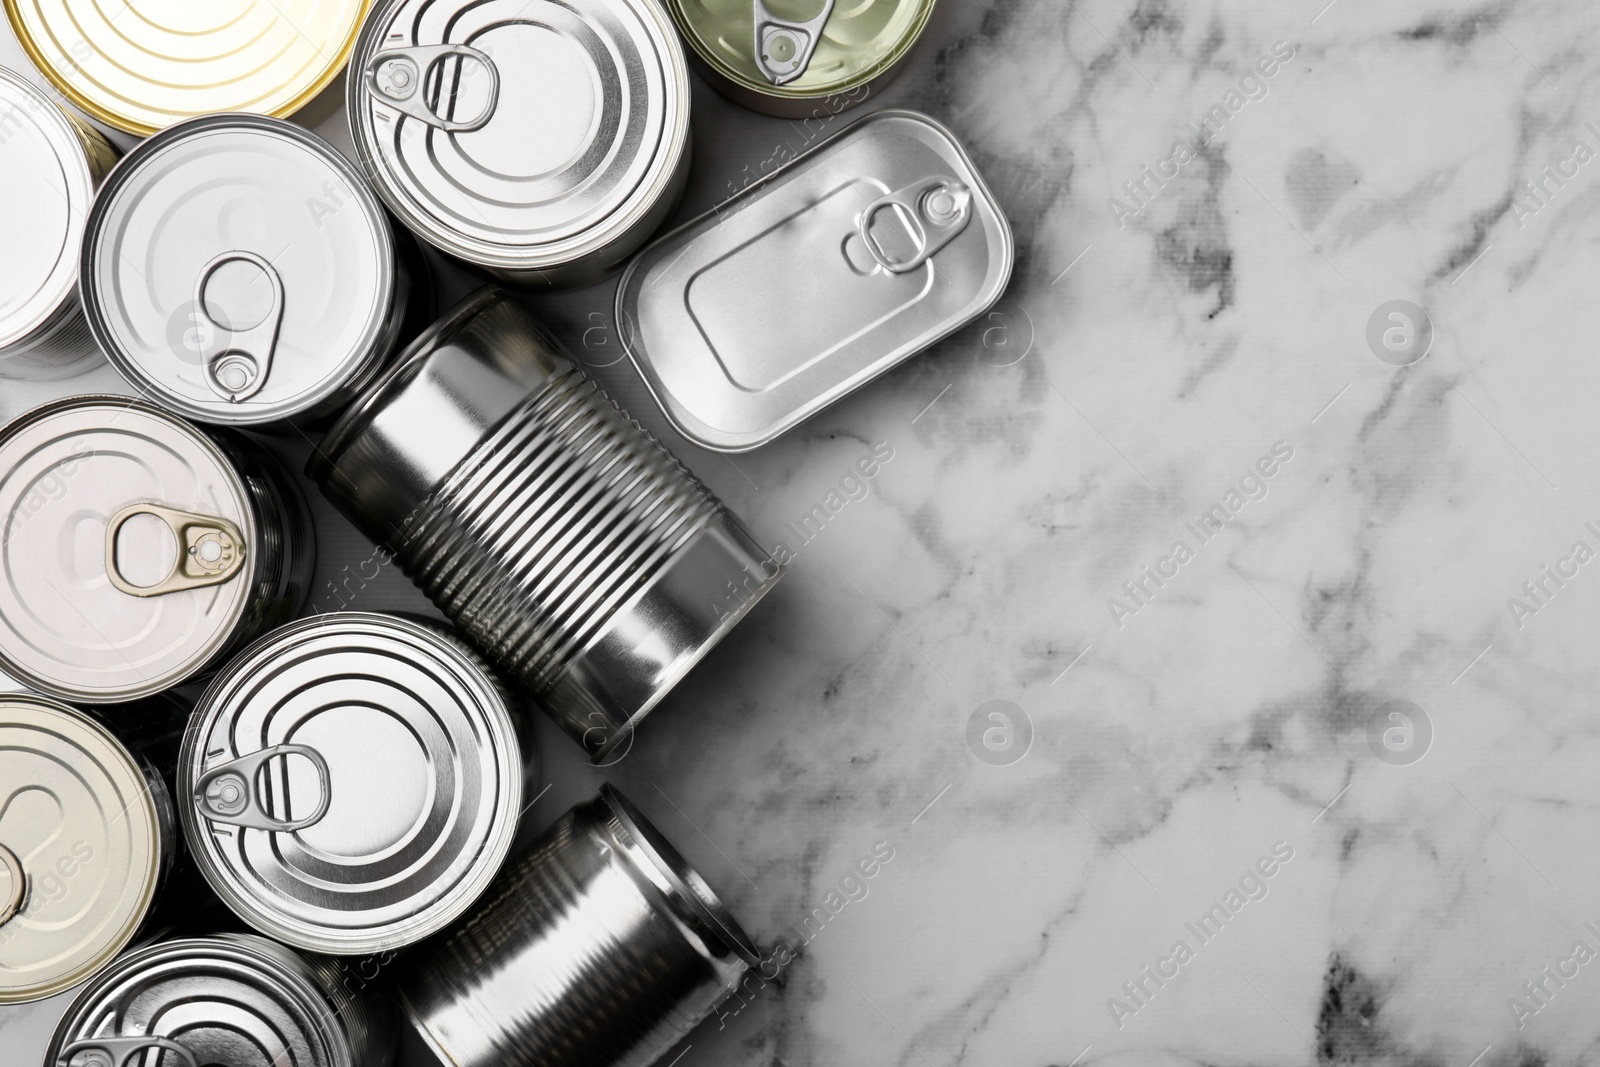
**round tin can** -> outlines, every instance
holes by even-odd
[[[284,117],[294,113],[337,77],[345,64],[367,6],[367,0],[297,0],[293,3],[217,3],[212,0],[145,0],[137,5],[100,3],[96,0],[4,0],[6,12],[20,44],[41,72],[74,105],[98,121],[137,136],[147,136],[187,117],[220,112],[243,111]]]
[[[599,762],[632,736],[633,728],[781,577],[782,568],[700,482],[578,370],[553,339],[502,291],[489,288],[474,294],[418,339],[394,368],[334,426],[313,456],[307,472],[331,501],[365,533],[388,548],[413,580],[507,675],[523,683],[551,716]]]
[[[88,331],[77,295],[77,266],[86,219],[98,185],[117,159],[117,152],[100,133],[69,115],[17,74],[0,67],[0,204],[4,205],[5,252],[0,257],[0,378],[51,379],[69,377],[98,365],[102,358]]]
[[[504,692],[476,655],[432,627],[387,615],[336,611],[294,622],[265,636],[229,662],[200,700],[185,737],[175,793],[190,850],[213,889],[251,926],[296,948],[353,956],[403,946],[436,932],[467,910],[488,886],[510,848],[522,806],[522,781],[518,739]]]
[[[188,423],[145,402],[125,397],[81,395],[35,407],[0,430],[0,669],[34,690],[69,701],[96,704],[128,702],[170,688],[201,672],[231,649],[299,612],[308,596],[315,546],[307,506],[298,489],[271,457],[237,436],[206,436]]]
[[[59,1024],[46,1052],[44,1067],[130,1067],[157,1063],[165,1067],[386,1067],[393,1055],[395,1031],[392,1004],[374,988],[350,994],[333,961],[304,956],[254,935],[225,934],[160,942],[127,953],[79,993]]]
[[[345,88],[356,152],[382,198],[408,227],[437,247],[509,281],[537,285],[570,285],[595,280],[623,261],[665,220],[682,192],[688,171],[690,105],[685,56],[670,20],[655,0],[379,0],[361,31]]]
[[[858,0],[837,5],[833,0],[665,0],[698,65],[717,89],[739,104],[764,113],[787,118],[822,118],[858,104],[897,75],[929,21],[936,0]]]
[[[760,958],[756,947],[703,879],[619,792],[607,784],[596,799],[571,810],[500,874],[488,904],[449,938],[412,960],[400,977],[403,1047],[425,1049],[443,1067],[642,1067],[653,1062],[729,997]]]
[[[352,165],[322,139],[285,120],[236,114],[200,117],[180,123],[138,145],[105,183],[90,215],[83,247],[81,286],[90,328],[115,367],[143,394],[190,419],[234,425],[313,421],[342,407],[376,376],[399,336],[410,290],[386,212]]]
[[[156,890],[172,861],[174,824],[169,796],[161,779],[96,721],[68,706],[45,698],[14,694],[0,697],[0,1005],[36,1000],[64,991],[96,973],[130,942],[150,911]]]

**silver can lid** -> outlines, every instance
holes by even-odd
[[[968,155],[946,128],[927,117],[910,111],[883,111],[864,118],[753,187],[647,247],[631,262],[617,290],[616,313],[626,350],[678,431],[708,449],[737,453],[762,445],[976,317],[998,300],[1010,277],[1015,249],[1009,224]]]
[[[178,684],[205,667],[234,637],[251,599],[260,526],[241,477],[219,448],[191,425],[147,403],[127,397],[81,396],[46,404],[18,417],[0,433],[0,669],[40,692],[74,702],[115,703],[146,696]]]
[[[96,183],[82,142],[67,116],[44,95],[13,72],[0,67],[0,204],[5,212],[4,253],[0,255],[0,351],[25,344],[52,324],[63,307],[76,300],[79,250]]]
[[[445,251],[481,265],[510,270],[535,270],[567,263],[606,245],[635,225],[662,196],[688,147],[689,98],[685,56],[670,19],[655,0],[386,0],[377,4],[362,29],[347,80],[347,103],[356,150],[383,199],[408,226]]]
[[[352,382],[394,341],[395,241],[382,207],[355,169],[325,141],[289,122],[261,116],[232,114],[202,117],[177,124],[137,146],[107,180],[91,214],[84,246],[81,286],[90,327],[113,363],[131,384],[164,406],[196,420],[230,424],[262,424],[306,413]]]
[[[163,941],[125,954],[80,993],[58,1025],[45,1056],[44,1067],[128,1067],[157,1061],[164,1067],[203,1067],[219,1063],[234,1067],[357,1067],[343,1025],[310,962],[279,946],[248,934]]]
[[[215,891],[256,929],[297,947],[329,954],[363,954],[406,945],[441,929],[472,905],[498,870],[511,844],[521,806],[521,763],[515,730],[500,686],[465,648],[427,626],[391,616],[351,612],[322,615],[283,626],[241,653],[213,683],[191,719],[180,760],[177,801],[190,849]]]
[[[162,810],[170,814],[134,758],[107,730],[75,709],[48,699],[13,694],[0,698],[0,1004],[37,1000],[65,990],[96,973],[128,944],[149,910],[164,864]]]

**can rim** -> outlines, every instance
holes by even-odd
[[[280,422],[317,407],[347,384],[337,375],[328,377],[315,388],[256,412],[246,405],[235,414],[222,405],[197,403],[166,388],[144,370],[139,360],[127,353],[112,329],[94,275],[110,235],[106,228],[114,199],[135,180],[145,159],[165,149],[171,143],[222,129],[246,129],[285,138],[307,149],[342,176],[370,222],[378,244],[380,265],[376,288],[389,291],[388,304],[393,306],[398,279],[396,239],[388,215],[360,171],[326,139],[286,119],[246,112],[227,112],[195,116],[173,123],[135,146],[117,161],[95,195],[84,226],[77,284],[85,317],[96,344],[122,378],[148,398],[189,419],[224,425],[249,426]],[[391,314],[377,316],[353,348],[371,352],[389,329]]]

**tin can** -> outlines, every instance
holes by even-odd
[[[307,103],[338,76],[346,63],[368,0],[299,0],[293,3],[219,4],[205,0],[168,0],[136,6],[103,4],[93,0],[3,0],[6,12],[20,45],[41,72],[74,106],[111,127],[143,137],[193,115],[238,111],[286,117]]]
[[[110,704],[132,701],[179,684],[215,664],[226,652],[298,613],[309,594],[315,546],[307,505],[294,484],[270,456],[233,434],[210,436],[150,404],[129,397],[79,396],[41,405],[0,431],[0,669],[38,692],[77,703]]]
[[[858,0],[841,4],[827,0],[665,0],[696,64],[719,91],[744,107],[784,118],[822,118],[859,104],[899,73],[929,21],[935,0]]]
[[[65,991],[99,971],[136,936],[150,911],[156,892],[172,863],[175,840],[173,813],[167,789],[154,769],[134,755],[101,724],[65,704],[39,697],[13,693],[0,698],[0,1005],[37,1000]]]
[[[395,556],[407,574],[508,676],[524,684],[551,716],[599,762],[632,735],[633,727],[781,576],[782,569],[702,484],[612,402],[508,296],[492,287],[472,295],[420,338],[391,372],[336,423],[313,456],[307,472],[342,513]]]
[[[377,953],[412,943],[439,930],[466,911],[488,886],[511,846],[522,804],[522,760],[506,694],[476,654],[434,628],[388,615],[335,611],[301,620],[270,633],[230,661],[199,702],[184,741],[176,794],[189,849],[214,890],[251,927],[300,949],[342,955]]]
[[[136,1067],[158,1063],[163,1067],[386,1067],[393,1055],[395,1031],[392,1003],[374,988],[351,995],[332,960],[307,957],[254,935],[222,934],[216,936],[163,941],[127,953],[81,991],[63,1017],[47,1049],[43,1067]]]
[[[284,120],[238,114],[206,116],[177,124],[137,146],[106,182],[89,218],[83,249],[81,286],[90,328],[115,367],[140,393],[195,421],[239,425],[314,421],[339,409],[376,377],[399,336],[411,291],[386,212],[353,166],[324,140]]]
[[[346,86],[347,109],[357,152],[378,193],[404,224],[436,247],[512,283],[533,285],[571,285],[597,280],[638,248],[669,214],[683,191],[689,162],[689,90],[683,49],[659,0],[378,0],[361,33]]]
[[[617,290],[616,314],[623,342],[634,364],[673,424],[687,438],[709,449],[736,454],[760,446],[982,314],[1001,296],[1009,280],[1015,251],[1009,223],[968,156],[947,129],[928,117],[908,111],[883,111],[864,118],[753,187],[652,244],[630,264]]]
[[[77,266],[86,217],[99,183],[117,160],[117,152],[101,134],[66,113],[17,74],[0,67],[0,201],[5,212],[5,253],[0,258],[0,378],[58,379],[81,373],[99,364],[102,358],[87,329],[77,294]]]
[[[596,799],[566,812],[528,851],[511,862],[493,886],[489,903],[451,936],[412,960],[399,976],[403,1047],[425,1049],[443,1067],[642,1067],[653,1062],[725,1001],[760,959],[756,947],[707,884],[619,792],[607,784]]]

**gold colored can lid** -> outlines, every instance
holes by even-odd
[[[21,44],[41,72],[77,107],[104,123],[135,135],[149,135],[181,119],[208,113],[241,111],[280,117],[291,115],[331,82],[345,66],[369,0],[139,0],[136,11],[131,0],[4,0],[5,11]]]

